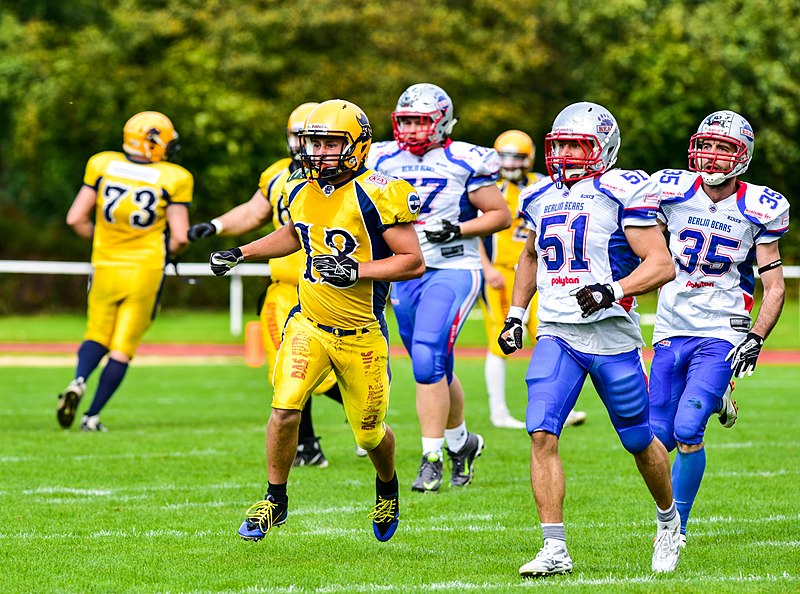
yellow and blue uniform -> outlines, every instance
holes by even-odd
[[[384,313],[390,283],[359,279],[350,287],[341,288],[322,280],[311,264],[313,256],[334,254],[345,255],[358,262],[380,260],[393,255],[383,238],[383,231],[394,225],[414,222],[419,200],[412,186],[404,181],[362,167],[351,180],[337,187],[327,185],[323,190],[318,183],[307,180],[300,171],[294,173],[285,184],[282,195],[301,244],[302,263],[298,288],[299,300],[286,325],[273,376],[274,386],[273,408],[300,410],[309,396],[332,369],[335,373],[342,393],[345,412],[359,446],[368,450],[376,448],[385,434],[384,421],[389,399],[389,345]]]
[[[524,219],[519,214],[519,196],[523,188],[540,180],[544,176],[530,171],[524,180],[518,184],[512,181],[502,179],[497,182],[511,212],[514,216],[512,225],[508,228],[483,238],[485,251],[492,264],[504,277],[506,286],[502,289],[495,289],[485,282],[480,300],[490,352],[501,357],[507,357],[500,348],[496,338],[502,332],[511,301],[516,269],[520,255],[524,248],[528,233]],[[537,323],[535,314],[537,303],[537,295],[533,296],[529,310],[534,314],[529,314],[526,323],[530,338],[535,338]]]
[[[166,210],[170,204],[192,204],[193,178],[190,172],[178,165],[164,161],[149,163],[134,163],[121,152],[108,151],[95,154],[87,163],[83,182],[97,193],[92,255],[93,275],[88,301],[88,320],[85,340],[92,340],[112,350],[118,350],[132,358],[144,334],[154,318],[168,254]]]

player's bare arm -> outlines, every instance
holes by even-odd
[[[169,240],[168,251],[171,256],[176,256],[185,250],[189,243],[188,237],[189,219],[188,208],[186,204],[179,204],[175,203],[168,206],[166,210],[166,216],[169,229]]]
[[[785,286],[782,266],[772,264],[781,260],[777,241],[766,244],[761,244],[756,247],[756,257],[759,268],[764,270],[760,274],[764,290],[763,298],[756,321],[751,331],[765,339],[773,329],[781,313],[785,298]]]
[[[67,215],[66,221],[76,234],[86,240],[92,240],[94,229],[94,225],[91,218],[95,208],[97,197],[97,190],[85,185],[80,189],[73,202]]]
[[[248,201],[238,205],[215,219],[222,228],[217,234],[224,236],[237,236],[257,229],[267,224],[272,219],[272,208],[268,200],[259,188]]]
[[[536,280],[538,269],[538,259],[536,251],[536,241],[537,233],[530,231],[527,238],[525,246],[520,255],[516,271],[511,303],[512,307],[520,307],[524,309],[528,306],[536,291]]]
[[[628,226],[624,228],[626,239],[634,252],[641,260],[639,266],[626,277],[618,281],[626,296],[633,296],[646,293],[659,287],[675,278],[674,265],[663,234],[657,226],[644,227]]]
[[[293,253],[301,249],[301,244],[292,221],[277,230],[250,243],[240,247],[244,260],[250,260],[267,259],[285,256]]]
[[[512,222],[512,216],[500,190],[494,183],[477,189],[469,193],[469,202],[483,213],[479,216],[459,224],[462,237],[471,237],[488,235],[510,227]]]
[[[410,223],[392,225],[384,231],[383,237],[394,255],[384,259],[359,263],[359,278],[367,280],[390,281],[399,281],[421,277],[425,270],[425,265],[417,235]]]
[[[505,288],[506,284],[505,278],[502,274],[492,263],[486,252],[483,242],[480,242],[478,246],[482,269],[484,276],[485,283],[494,289],[501,290]]]

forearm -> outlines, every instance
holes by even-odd
[[[489,235],[510,227],[512,220],[509,209],[505,208],[505,210],[501,209],[490,210],[475,218],[460,224],[462,237],[472,237]]]
[[[530,252],[524,251],[520,257],[515,275],[512,293],[511,305],[516,307],[527,308],[536,291],[536,279],[538,267],[538,262],[536,258],[531,256]]]
[[[86,240],[91,241],[93,238],[94,228],[94,224],[89,220],[85,220],[72,223],[70,223],[70,226],[75,233],[80,237]]]
[[[650,256],[643,260],[637,268],[633,270],[631,274],[619,280],[625,296],[632,296],[644,294],[656,289],[675,278],[675,272],[673,263],[670,257],[665,252],[665,256],[661,254]]]
[[[776,324],[781,314],[785,298],[785,288],[783,283],[769,287],[765,286],[763,298],[756,321],[752,328],[752,332],[766,339]]]
[[[237,236],[252,231],[261,227],[269,221],[263,217],[251,207],[250,202],[246,202],[237,206],[220,216],[214,219],[221,228],[217,234],[221,236]]]
[[[256,260],[273,258],[285,256],[298,251],[301,247],[299,240],[293,229],[288,226],[285,226],[276,231],[240,247],[243,256],[245,260]]]
[[[417,254],[396,254],[384,259],[359,263],[358,272],[359,278],[364,280],[383,281],[400,281],[421,277],[425,270],[424,261]]]

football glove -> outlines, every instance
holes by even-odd
[[[427,240],[432,243],[441,243],[453,241],[461,238],[461,230],[459,225],[455,225],[446,220],[442,220],[442,225],[441,230],[435,231],[424,230]]]
[[[505,324],[501,333],[498,338],[498,343],[504,354],[509,355],[522,348],[522,339],[523,335],[522,322],[521,318],[509,317],[505,319]]]
[[[217,276],[222,276],[244,260],[242,252],[240,248],[236,247],[228,250],[216,251],[211,253],[210,262],[210,266],[213,273]]]
[[[609,284],[593,284],[571,291],[570,294],[575,296],[582,311],[582,317],[586,318],[602,309],[610,308],[615,301],[613,287]]]
[[[216,235],[217,229],[213,223],[209,222],[201,222],[190,227],[188,231],[188,239],[193,242],[199,239],[210,237]]]
[[[734,376],[738,378],[742,378],[746,375],[751,376],[754,372],[759,354],[764,343],[764,339],[760,336],[750,331],[747,335],[739,344],[732,348],[726,357],[726,361],[730,360]]]
[[[312,264],[314,268],[323,280],[338,288],[347,288],[353,286],[356,282],[358,278],[358,262],[343,254],[335,255],[328,255],[320,255],[312,257]]]

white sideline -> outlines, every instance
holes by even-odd
[[[245,264],[238,265],[225,276],[230,277],[229,303],[230,319],[230,331],[233,336],[240,336],[242,332],[243,306],[243,290],[242,277],[247,276],[266,277],[270,276],[270,269],[268,264]],[[0,273],[90,275],[92,271],[92,264],[85,262],[66,262],[19,260],[0,260]],[[185,277],[214,276],[208,263],[186,263],[182,262],[178,264],[178,275]],[[176,276],[175,268],[169,265],[166,270],[167,276]]]

